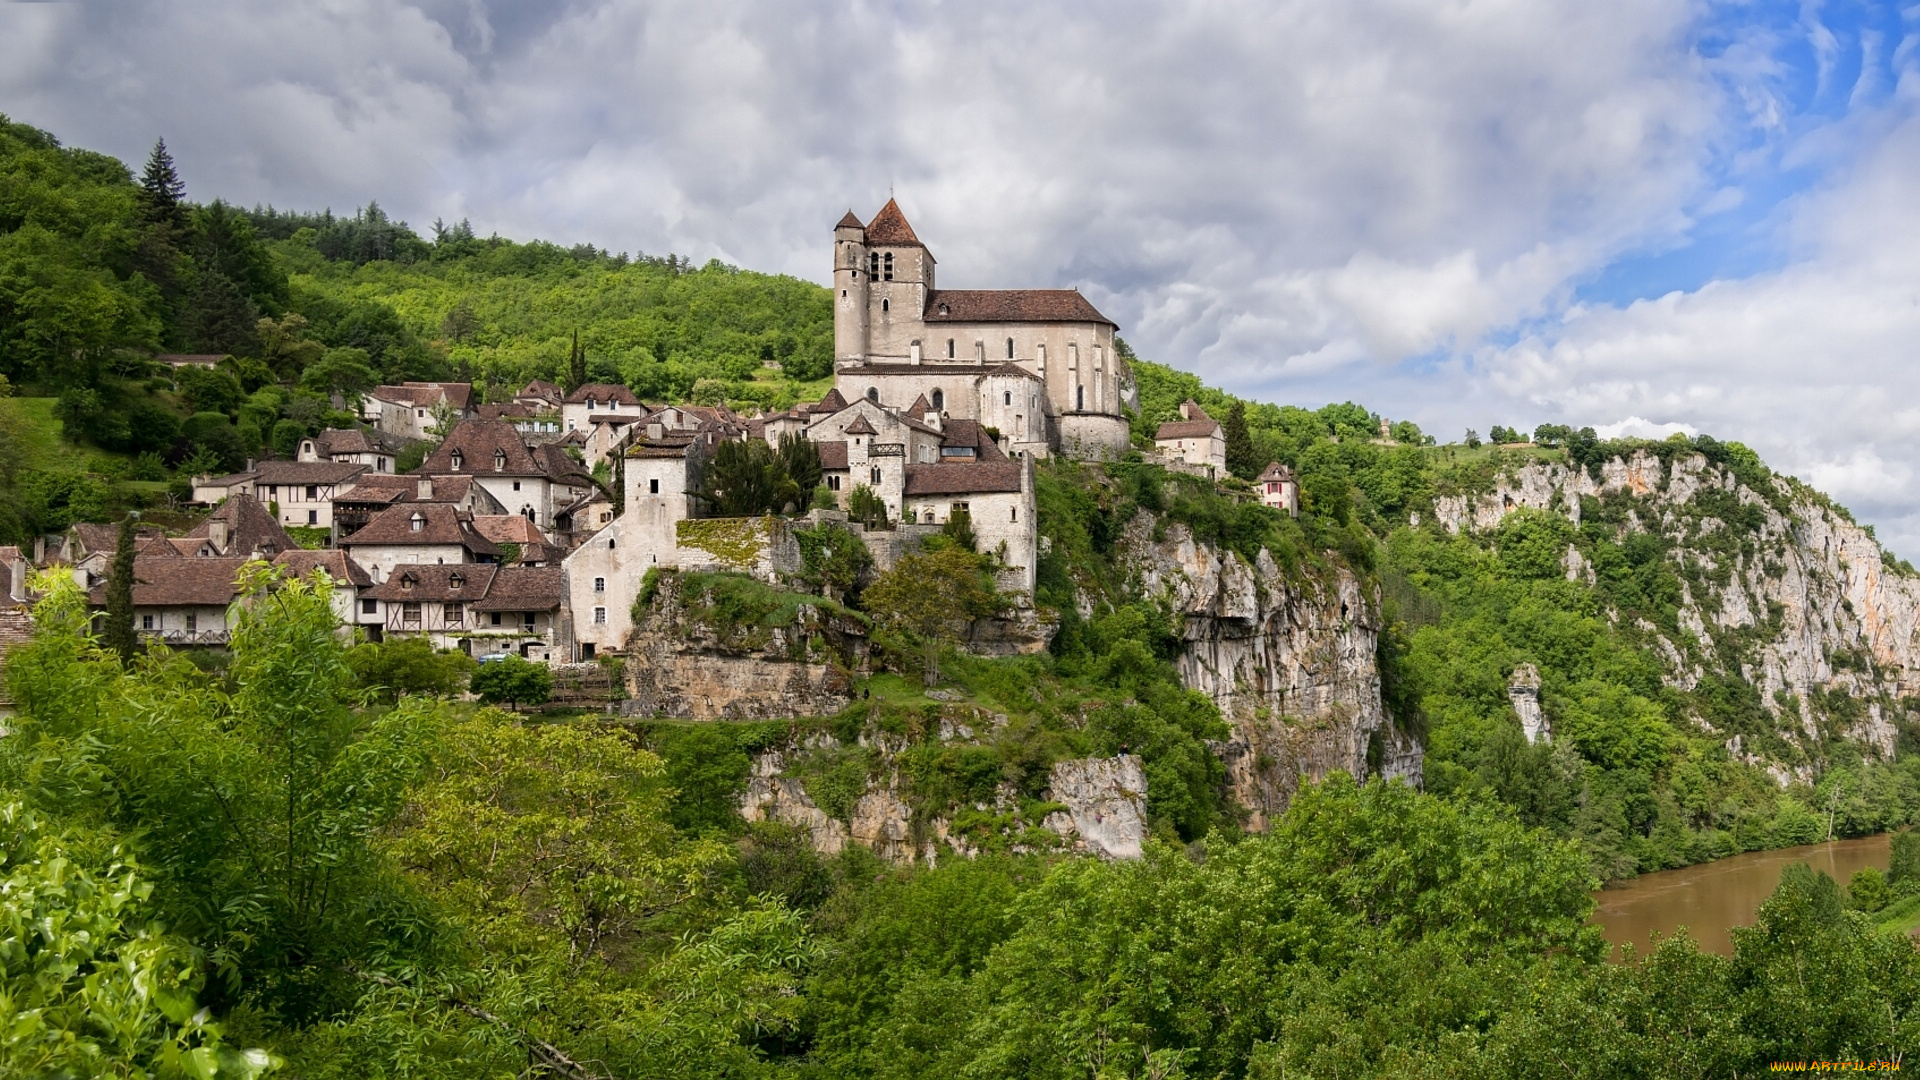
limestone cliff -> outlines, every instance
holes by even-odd
[[[1881,755],[1892,755],[1902,700],[1920,694],[1920,578],[1888,556],[1868,531],[1811,489],[1785,478],[1748,474],[1752,487],[1731,469],[1690,450],[1663,457],[1643,450],[1593,469],[1542,461],[1509,466],[1481,488],[1442,495],[1433,506],[1440,523],[1452,533],[1493,531],[1512,512],[1526,508],[1563,514],[1576,523],[1599,507],[1612,507],[1618,533],[1648,532],[1661,536],[1683,585],[1676,630],[1640,625],[1662,659],[1670,685],[1690,690],[1710,674],[1737,677],[1753,685],[1786,739],[1811,747],[1825,731],[1859,741]],[[1761,759],[1731,736],[1729,750],[1785,779],[1811,777],[1808,764]],[[1593,581],[1594,571],[1576,548],[1570,546],[1562,564],[1569,579]]]
[[[1231,794],[1251,813],[1250,828],[1265,828],[1269,818],[1283,810],[1304,777],[1317,780],[1338,769],[1359,777],[1373,774],[1419,782],[1422,748],[1392,724],[1383,705],[1376,649],[1381,627],[1379,597],[1343,568],[1318,576],[1285,574],[1263,548],[1252,566],[1237,555],[1197,542],[1185,525],[1170,523],[1156,536],[1156,519],[1143,511],[1130,522],[1115,552],[1118,563],[1134,576],[1140,594],[1165,604],[1182,617],[1185,647],[1176,664],[1184,684],[1212,696],[1233,732],[1216,750],[1227,764]]]
[[[703,603],[704,597],[687,595],[686,577],[663,572],[627,642],[625,715],[706,719],[776,719],[833,714],[852,701],[852,674],[866,663],[867,645],[865,625],[824,601],[804,602],[772,593],[776,608],[768,615],[748,607],[747,618],[723,603]]]

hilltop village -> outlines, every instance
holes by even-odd
[[[413,635],[481,659],[510,655],[562,665],[623,652],[632,629],[634,601],[649,570],[745,570],[772,582],[797,569],[797,552],[774,516],[737,520],[733,529],[689,525],[720,518],[708,466],[727,443],[808,444],[820,466],[806,519],[839,522],[864,538],[881,572],[925,537],[965,520],[982,551],[994,554],[998,587],[1018,604],[1031,606],[1037,561],[1035,459],[1053,455],[1089,460],[1115,459],[1130,447],[1126,410],[1139,408],[1133,377],[1115,347],[1115,325],[1075,290],[941,290],[935,283],[936,260],[892,200],[866,225],[850,212],[833,228],[834,386],[818,402],[747,416],[727,407],[644,401],[621,383],[528,381],[510,400],[480,404],[469,382],[412,382],[374,387],[358,399],[359,427],[327,429],[301,440],[293,458],[253,461],[237,472],[192,478],[192,503],[209,511],[184,537],[147,525],[136,531],[132,619],[140,637],[174,646],[224,646],[241,566],[254,559],[330,579],[339,619],[373,641]],[[66,566],[102,610],[118,530],[85,522],[22,549],[0,549],[16,600],[24,598],[27,563]],[[1157,461],[1209,479],[1226,473],[1222,425],[1190,400],[1157,434]],[[1276,463],[1258,482],[1263,502],[1298,512],[1292,473]],[[420,466],[395,471],[407,447],[429,443]],[[209,364],[219,357],[170,357],[177,364]]]

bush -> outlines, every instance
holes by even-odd
[[[277,455],[291,459],[297,456],[300,444],[307,434],[305,426],[294,420],[287,419],[276,422],[272,429],[271,442],[273,450]]]
[[[551,697],[553,682],[551,670],[545,664],[538,664],[516,656],[509,657],[478,666],[469,679],[469,689],[480,696],[483,703],[492,704],[505,703],[517,708],[522,704],[536,706],[543,704]]]
[[[474,667],[474,661],[463,653],[452,650],[436,650],[426,638],[407,637],[358,645],[348,653],[347,662],[360,689],[373,692],[379,699],[394,703],[403,695],[448,696],[459,692]]]

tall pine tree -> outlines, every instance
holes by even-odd
[[[1223,424],[1226,464],[1230,473],[1245,480],[1253,480],[1258,474],[1262,467],[1251,439],[1246,419],[1245,402],[1235,401],[1231,407]]]
[[[133,624],[134,614],[132,591],[134,580],[135,532],[134,515],[129,514],[120,522],[114,558],[106,587],[106,604],[104,644],[119,657],[123,666],[130,665],[138,644]]]
[[[184,230],[187,224],[186,211],[184,205],[184,185],[180,179],[163,139],[156,141],[142,175],[138,199],[143,223],[150,225],[164,225],[176,230]]]

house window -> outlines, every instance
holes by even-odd
[[[457,603],[444,603],[443,608],[443,623],[447,625],[459,625],[462,621],[462,612],[461,605]]]
[[[401,615],[402,622],[417,625],[421,618],[421,606],[419,602],[403,602]]]
[[[267,490],[269,498],[277,498],[277,485],[269,485]]]
[[[452,470],[457,472],[462,470],[464,460],[463,455],[460,451],[456,450],[452,452],[450,460]]]
[[[154,620],[153,615],[142,615],[142,629],[151,631],[154,627]]]
[[[871,468],[871,484],[876,486],[881,483],[881,472],[880,468],[876,466]]]
[[[593,583],[595,593],[604,593],[606,589],[604,577],[595,577]]]
[[[931,400],[932,407],[936,410],[944,409],[944,395],[941,389],[937,388],[932,391]]]
[[[490,623],[493,627],[502,625],[502,614],[498,612],[493,612],[490,616]]]
[[[377,614],[378,608],[378,601],[373,599],[365,599],[361,600],[361,614],[370,615]]]
[[[649,493],[658,495],[660,489],[658,478],[650,478],[649,483]]]
[[[955,339],[947,339],[947,358],[952,359],[956,357],[955,348]]]
[[[593,610],[593,623],[596,625],[605,625],[607,621],[607,609],[604,607],[595,607]]]
[[[313,501],[318,499],[318,490],[316,485],[308,485],[306,488],[306,500]]]
[[[533,612],[524,613],[524,617],[523,627],[525,631],[530,633],[534,631],[535,627],[535,616]]]
[[[425,409],[416,410],[416,418],[424,419],[426,415]]]
[[[1010,509],[1010,520],[1017,523],[1018,517],[1018,510],[1016,506]]]
[[[829,475],[826,479],[828,488],[833,491],[837,491],[841,490],[841,478],[837,475]]]
[[[307,510],[307,525],[312,526],[317,525],[317,510]]]
[[[185,616],[185,626],[186,630],[191,631],[197,630],[197,614],[190,613]]]
[[[521,481],[514,481],[512,484],[512,490],[517,492],[521,490]]]

